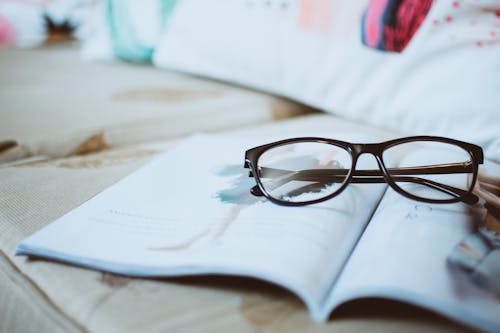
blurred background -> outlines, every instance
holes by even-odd
[[[5,125],[0,138],[25,143],[32,153],[68,154],[72,149],[61,150],[55,146],[80,132],[95,135],[103,128],[108,145],[123,144],[165,139],[195,131],[256,123],[319,110],[357,123],[389,130],[398,135],[440,135],[480,144],[489,159],[500,161],[500,125],[498,114],[500,102],[500,3],[496,0],[356,0],[347,2],[338,0],[146,0],[142,1],[94,0],[0,0],[0,68],[2,72],[0,98],[5,106],[0,111]],[[221,126],[194,125],[193,119],[184,121],[187,113],[184,109],[190,103],[189,109],[211,109],[203,114],[213,120],[217,110]],[[226,104],[216,106],[212,102],[225,96]],[[169,125],[173,119],[179,123],[180,131]],[[42,142],[33,137],[53,137]],[[63,125],[54,130],[54,123]]]

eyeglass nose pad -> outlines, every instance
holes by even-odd
[[[251,188],[250,192],[255,196],[259,196],[259,197],[264,195],[258,185],[255,185],[255,186]]]
[[[380,154],[375,153],[371,153],[371,154],[375,159],[379,168],[380,171],[383,176],[383,177],[387,179],[387,170]]]

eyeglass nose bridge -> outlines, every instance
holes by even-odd
[[[353,144],[352,148],[353,150],[353,159],[354,159],[356,163],[358,159],[361,155],[368,154],[374,156],[382,170],[383,161],[382,163],[382,157],[383,147],[380,146],[380,144],[372,143],[368,143],[370,144]]]
[[[375,159],[378,165],[381,174],[379,175],[383,176],[388,184],[392,183],[390,175],[389,175],[382,158],[382,154],[384,149],[380,144],[372,143],[366,144],[353,144],[352,147],[353,169],[352,174],[354,174],[357,168],[357,164],[359,157],[365,154],[372,155]]]
[[[375,156],[381,156],[383,149],[380,144],[374,143],[369,143],[367,144],[353,144],[353,149],[355,153],[355,155],[359,157],[361,155],[366,153],[367,154],[371,154]]]

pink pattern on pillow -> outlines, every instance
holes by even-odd
[[[395,14],[395,24],[388,24],[384,25],[384,36],[386,49],[389,51],[400,52],[405,48],[421,25],[430,9],[432,2],[431,0],[405,0],[400,3]]]
[[[365,45],[382,50],[396,52],[402,52],[411,40],[414,35],[421,25],[427,15],[432,4],[433,0],[371,0],[366,10],[362,23],[363,27],[362,32],[362,40]]]
[[[13,45],[15,42],[15,32],[10,22],[4,17],[0,15],[0,44],[4,44]]]
[[[321,32],[328,32],[333,16],[333,6],[331,0],[301,0],[298,21],[301,28],[305,30],[309,30]]]
[[[371,2],[370,6],[367,10],[365,20],[365,27],[366,31],[365,40],[367,46],[373,47],[377,47],[381,33],[381,23],[379,19],[382,15],[385,9],[387,4],[387,0],[375,0]]]
[[[500,2],[496,3],[489,1],[467,0],[454,0],[449,2],[448,6],[445,11],[437,12],[431,21],[434,29],[445,29],[450,31],[448,35],[448,42],[453,43],[468,43],[473,44],[477,47],[491,46],[500,43]]]

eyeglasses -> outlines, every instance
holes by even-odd
[[[251,189],[251,193],[257,196],[263,195],[276,204],[291,206],[300,206],[322,202],[338,195],[351,183],[388,183],[390,187],[402,195],[411,199],[429,203],[447,203],[462,202],[475,205],[479,198],[472,192],[478,175],[478,165],[483,163],[483,153],[481,147],[473,144],[443,137],[427,136],[413,136],[377,143],[362,144],[315,137],[305,137],[282,140],[246,150],[244,167],[250,169],[249,176],[255,178],[257,185]],[[356,170],[356,165],[360,156],[365,153],[374,155],[379,169],[368,169]]]

